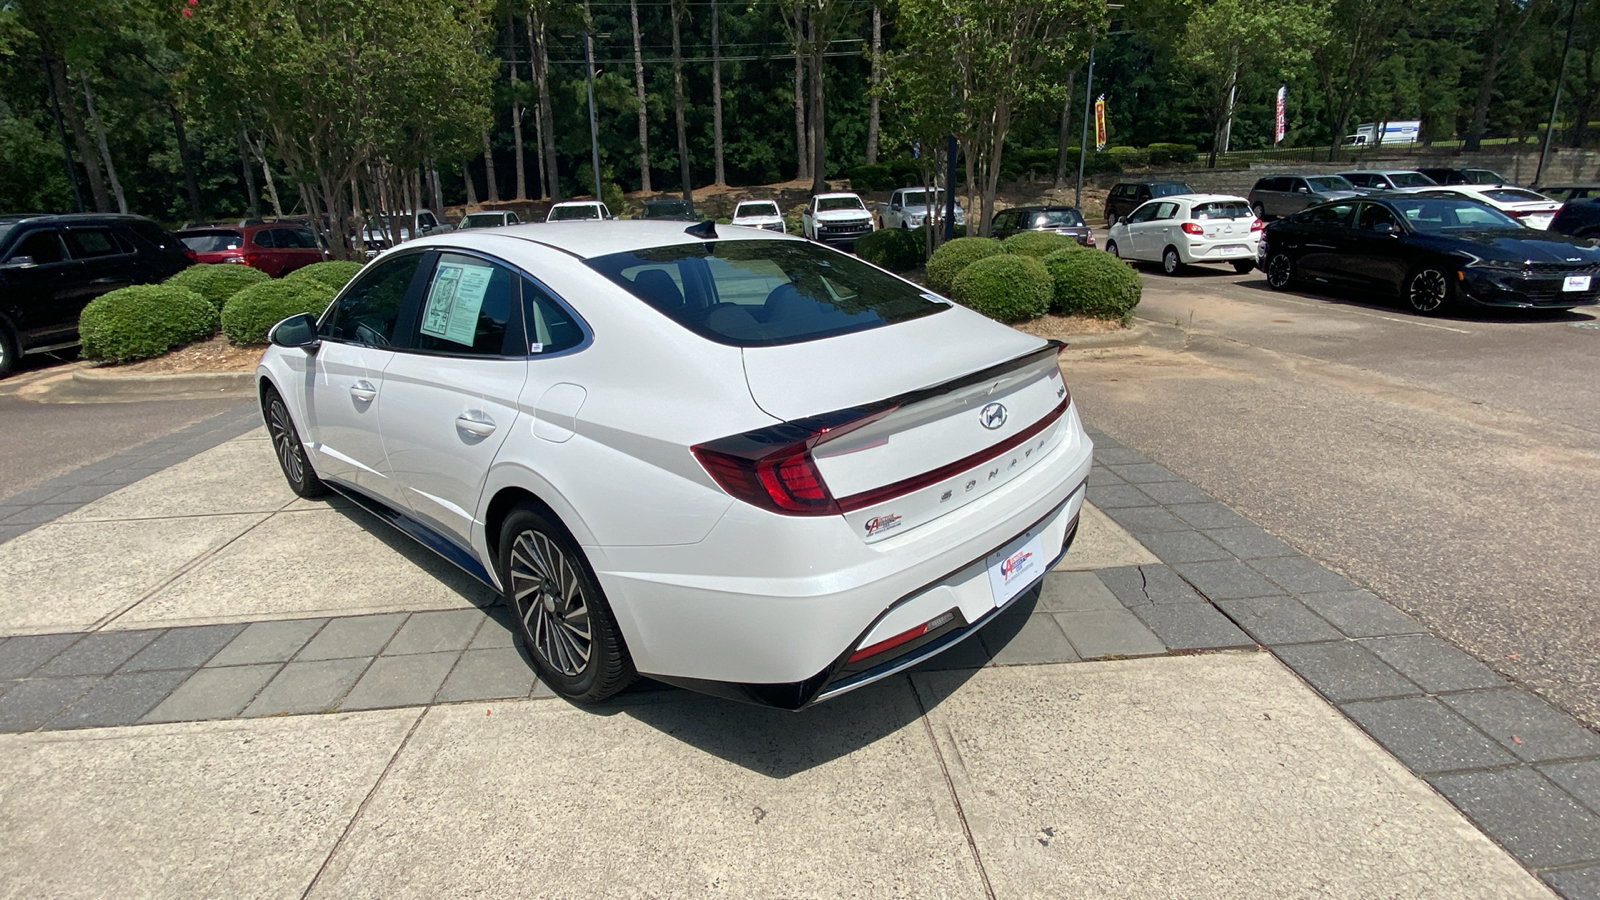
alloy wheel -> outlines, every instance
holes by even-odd
[[[286,407],[281,397],[274,396],[269,404],[268,417],[268,425],[271,438],[282,469],[290,482],[297,485],[304,482],[306,462],[303,451]]]
[[[1443,273],[1434,269],[1424,269],[1413,276],[1409,284],[1408,297],[1411,307],[1419,312],[1428,313],[1436,311],[1443,306],[1449,295],[1449,281]]]
[[[1270,287],[1281,290],[1288,287],[1292,279],[1293,271],[1292,262],[1286,253],[1277,253],[1269,260],[1267,268],[1267,280]]]
[[[549,536],[539,531],[527,530],[515,537],[510,556],[511,593],[533,651],[551,668],[568,677],[579,676],[589,664],[594,639],[587,601],[574,564]]]

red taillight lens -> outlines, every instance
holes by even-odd
[[[1251,233],[1263,231],[1265,226],[1263,221],[1257,217],[1252,223],[1250,229]]]
[[[842,436],[893,411],[893,405],[870,410],[859,409],[841,414],[830,421],[803,420],[693,446],[692,452],[712,478],[732,496],[763,509],[787,515],[817,516],[842,514],[810,452],[817,444]]]
[[[1188,234],[1195,235],[1203,235],[1204,231],[1203,227],[1193,222],[1186,222],[1181,225],[1182,231]]]
[[[182,251],[186,259],[191,263],[198,264],[198,257],[195,251],[186,247]]]

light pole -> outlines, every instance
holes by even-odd
[[[1579,0],[1573,0],[1570,12],[1563,53],[1551,112],[1545,138],[1533,185],[1540,184],[1543,170],[1548,162],[1554,136],[1554,131],[1563,89],[1566,69],[1572,43],[1576,16],[1578,10]]]
[[[1092,45],[1089,53],[1086,86],[1085,103],[1080,144],[1080,154],[1074,206],[1081,210],[1081,202],[1087,147],[1089,120],[1092,109],[1094,62],[1095,47]]]
[[[594,95],[593,34],[588,0],[584,1],[585,29],[583,33],[588,106],[592,157],[594,200],[602,201],[601,172],[598,149],[598,133],[596,109]]]

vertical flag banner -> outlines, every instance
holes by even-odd
[[[1279,88],[1276,96],[1274,144],[1278,144],[1284,140],[1286,133],[1286,100],[1287,90],[1286,85]]]
[[[1094,112],[1096,136],[1096,152],[1104,151],[1107,143],[1106,110],[1105,94],[1101,94],[1097,99],[1094,105]]]

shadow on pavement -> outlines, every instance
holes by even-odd
[[[1422,322],[1439,322],[1485,323],[1502,322],[1517,324],[1552,322],[1557,323],[1574,323],[1595,321],[1597,307],[1580,307],[1572,310],[1478,306],[1458,306],[1446,313],[1423,315],[1411,311],[1398,297],[1386,296],[1375,297],[1369,292],[1331,286],[1320,286],[1320,290],[1312,292],[1302,286],[1290,291],[1278,291],[1271,288],[1262,276],[1236,282],[1238,286],[1266,293],[1413,317]]]

